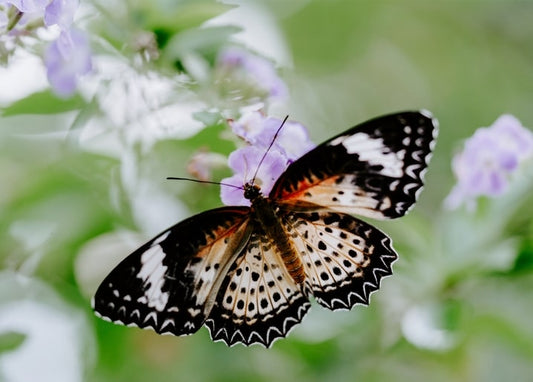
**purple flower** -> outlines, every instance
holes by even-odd
[[[533,154],[533,134],[522,126],[516,118],[510,115],[503,115],[489,128],[480,128],[465,142],[464,149],[453,158],[452,167],[458,182],[445,200],[445,206],[451,209],[456,208],[465,202],[470,209],[475,205],[475,198],[483,195],[492,197],[500,195],[506,191],[509,177],[518,167],[523,160]]]
[[[58,39],[50,44],[45,54],[45,64],[47,68],[47,75],[53,89],[59,96],[66,97],[71,95],[76,89],[77,77],[91,70],[91,59],[88,38],[80,31],[71,29],[75,13],[79,5],[79,0],[0,0],[0,4],[10,4],[19,10],[18,18],[14,19],[11,28],[16,24],[18,29],[18,34],[25,32],[24,28],[32,20],[42,18],[46,26],[58,25],[60,32]],[[0,29],[4,29],[9,23],[4,12],[0,16]],[[24,14],[20,19],[20,13]]]
[[[55,92],[60,96],[67,97],[73,94],[76,88],[78,76],[88,73],[92,69],[91,55],[88,37],[81,31],[75,29],[71,29],[67,31],[62,31],[58,39],[49,46],[45,56],[45,62],[47,70],[47,76]]]
[[[280,153],[276,151],[269,151],[259,168],[259,163],[266,151],[253,146],[247,146],[236,150],[230,154],[228,161],[229,167],[234,171],[234,175],[228,178],[223,179],[222,182],[236,186],[241,187],[246,183],[251,181],[257,170],[257,176],[254,183],[261,187],[263,194],[268,195],[278,177],[283,173],[287,166],[286,158]],[[244,198],[243,190],[231,187],[221,186],[221,199],[224,204],[229,205],[250,205],[250,201]]]
[[[266,150],[273,140],[275,135],[282,123],[282,120],[271,117],[267,117],[257,111],[253,111],[244,115],[237,121],[232,122],[231,126],[234,133],[242,138],[248,143],[258,148]],[[298,158],[315,147],[314,143],[310,139],[307,131],[305,127],[297,122],[287,121],[284,125],[274,143],[271,150],[278,151],[286,157],[288,163],[291,163]]]
[[[1,0],[0,4],[10,4],[17,8],[21,12],[29,14],[38,15],[42,17],[44,13],[44,21],[46,26],[57,25],[63,30],[68,29],[71,25],[73,21],[75,11],[77,10],[79,4],[79,0]]]
[[[506,148],[510,151],[514,152],[519,160],[522,160],[533,154],[533,133],[529,130],[523,127],[520,121],[515,117],[508,114],[504,114],[495,121],[491,128],[498,136],[501,146]]]
[[[284,121],[279,119],[268,117],[257,111],[252,111],[242,116],[238,121],[230,122],[233,132],[245,140],[250,145],[239,149],[230,155],[228,165],[235,172],[232,177],[224,179],[222,183],[228,183],[240,187],[251,181],[257,170],[257,176],[254,182],[261,187],[263,194],[268,194],[279,176],[285,171],[289,164],[316,146],[311,141],[304,126],[296,122],[286,121],[275,140],[274,136]],[[225,205],[250,205],[249,201],[244,198],[242,189],[221,186],[221,199]],[[266,152],[265,159],[259,168],[259,162]],[[268,149],[272,142],[272,148]]]
[[[250,145],[239,149],[231,154],[228,161],[229,167],[235,172],[232,177],[224,179],[223,182],[239,187],[253,180],[260,186],[263,194],[268,195],[278,177],[284,172],[288,165],[314,147],[304,126],[296,122],[286,122],[274,141],[274,137],[282,123],[282,120],[264,116],[261,112],[254,111],[244,115],[237,121],[231,122],[232,130]],[[221,199],[225,205],[250,205],[249,201],[244,198],[242,189],[221,186]],[[259,168],[259,163],[266,152],[266,157]],[[256,180],[252,179],[257,170]],[[267,151],[272,142],[272,147]]]
[[[45,9],[44,20],[46,26],[56,25],[57,24],[62,30],[66,30],[71,27],[72,23],[73,23],[74,15],[79,5],[79,0],[52,0]]]
[[[288,90],[285,84],[278,75],[272,63],[264,58],[252,54],[246,50],[235,47],[231,47],[221,52],[218,58],[217,68],[224,73],[229,72],[232,77],[247,83],[252,83],[257,87],[267,92],[270,97],[277,98],[285,98],[288,94]]]
[[[50,0],[8,0],[4,3],[11,4],[21,12],[26,13],[34,13],[43,11],[49,3]]]

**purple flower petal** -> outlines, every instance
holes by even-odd
[[[253,111],[242,116],[239,120],[232,123],[232,129],[234,133],[240,136],[250,144],[266,150],[271,143],[275,135],[282,123],[281,119],[265,116],[261,113],[257,111]],[[291,121],[287,121],[281,130],[273,145],[273,149],[278,151],[287,157],[288,162],[292,162],[316,146],[310,139],[307,131],[305,127],[299,123]]]
[[[268,195],[278,177],[282,174],[290,163],[314,147],[304,126],[295,122],[286,122],[274,141],[275,134],[282,124],[282,120],[274,118],[268,118],[258,111],[253,111],[243,115],[239,120],[231,123],[232,130],[250,145],[236,150],[230,156],[228,160],[229,167],[234,171],[234,175],[222,181],[226,183],[230,182],[240,187],[246,183],[252,181],[256,170],[257,174],[254,182],[262,188],[263,194]],[[249,201],[244,199],[242,191],[228,187],[223,187],[221,191],[221,198],[225,205],[250,205]],[[258,166],[264,155],[264,161]],[[268,149],[273,142],[272,148]]]
[[[45,62],[47,69],[48,78],[55,92],[59,95],[65,97],[72,95],[76,88],[78,76],[88,73],[92,67],[90,47],[88,37],[82,32],[75,29],[61,32],[59,38],[50,45],[45,56]]]
[[[66,30],[72,25],[75,13],[79,5],[79,0],[52,0],[45,9],[44,20],[46,26],[49,26],[57,24],[62,30]]]
[[[6,3],[14,6],[20,11],[24,13],[30,13],[39,12],[44,10],[48,4],[50,0],[7,0]]]
[[[500,143],[503,147],[507,147],[510,151],[515,153],[520,160],[532,155],[533,153],[533,133],[529,130],[523,127],[519,120],[512,115],[504,114],[498,118],[490,128],[499,138]]]
[[[233,176],[222,180],[223,183],[228,183],[236,186],[241,187],[247,182],[251,182],[256,170],[257,174],[255,180],[255,184],[259,185],[264,195],[269,193],[278,177],[283,173],[287,166],[286,158],[278,152],[274,151],[268,152],[259,168],[259,163],[266,152],[253,146],[247,146],[236,150],[229,155],[228,162],[229,166],[234,172]],[[222,186],[221,191],[221,198],[223,203],[227,205],[250,205],[249,200],[245,199],[242,190],[229,187]]]
[[[492,173],[487,174],[489,178],[487,181],[489,183],[487,186],[487,191],[488,195],[493,196],[497,196],[503,194],[507,187],[507,182],[506,178],[503,173],[492,172]]]
[[[237,206],[242,205],[249,206],[250,204],[249,200],[245,199],[242,188],[237,188],[221,185],[220,196],[223,204],[231,206]],[[232,185],[236,187],[242,187],[244,183],[241,174],[236,174],[231,177],[223,179],[222,182],[223,183]]]
[[[300,157],[312,149],[316,146],[310,139],[309,135],[306,128],[298,122],[291,121],[287,121],[280,132],[279,135],[274,143],[278,150],[283,152],[289,160],[289,162],[292,162]],[[282,121],[274,118],[269,118],[273,123],[270,124],[271,128],[264,131],[265,137],[264,142],[270,143],[274,137],[275,133],[281,125]]]
[[[248,143],[253,145],[257,143],[257,137],[260,135],[261,131],[264,127],[265,116],[261,112],[257,111],[252,111],[242,115],[237,121],[232,121],[230,124],[233,132],[240,137],[244,139]]]
[[[453,158],[452,167],[457,180],[457,184],[445,201],[445,206],[449,208],[457,208],[462,202],[471,203],[477,197],[484,195],[494,197],[502,194],[507,190],[509,176],[516,170],[522,161],[533,154],[533,134],[522,126],[517,119],[509,115],[502,115],[490,128],[478,128],[473,136],[465,141],[464,149]]]
[[[284,98],[288,96],[288,91],[287,87],[277,74],[276,70],[271,62],[261,57],[254,55],[243,49],[232,47],[221,52],[218,58],[218,67],[235,75],[244,77],[251,82],[255,83],[257,87],[265,90],[272,98]]]

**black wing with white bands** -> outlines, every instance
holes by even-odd
[[[97,315],[111,322],[143,328],[151,328],[161,334],[187,335],[196,332],[205,322],[213,306],[218,290],[222,287],[226,274],[247,241],[250,234],[248,222],[249,214],[249,207],[223,207],[194,216],[168,229],[141,247],[122,261],[105,279],[97,290],[93,300],[93,307]]]
[[[423,186],[423,178],[434,146],[437,133],[437,122],[428,111],[398,113],[377,118],[359,125],[323,143],[290,165],[277,181],[270,194],[270,198],[280,204],[296,210],[320,209],[324,210],[333,209],[341,212],[360,215],[380,219],[396,218],[404,215],[414,204]]]

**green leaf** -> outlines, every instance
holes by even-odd
[[[99,106],[97,101],[93,98],[92,100],[85,104],[85,106],[81,109],[72,123],[69,129],[67,139],[68,137],[68,141],[76,146],[80,135],[83,129],[92,118],[97,114],[99,110]]]
[[[6,352],[12,351],[19,347],[25,341],[26,335],[21,333],[15,332],[5,332],[0,334],[0,354]]]
[[[209,126],[216,125],[222,118],[221,114],[219,112],[199,111],[201,112],[197,112],[193,113],[193,118],[198,121],[202,122],[204,125]]]
[[[58,97],[50,90],[45,90],[45,91],[34,93],[25,98],[19,100],[5,108],[1,112],[3,116],[9,116],[25,114],[56,114],[78,109],[82,107],[85,103],[81,96],[77,95],[67,99],[62,99]]]
[[[512,271],[515,273],[525,272],[529,272],[533,271],[533,239],[525,239],[522,244],[514,265]]]
[[[185,147],[197,149],[200,148],[207,148],[213,151],[226,155],[235,150],[236,148],[235,144],[232,140],[225,139],[224,134],[227,130],[227,126],[224,124],[216,124],[202,129],[199,133],[188,139],[178,142]]]
[[[149,29],[164,29],[168,31],[177,32],[200,26],[204,22],[229,10],[235,8],[235,5],[224,4],[211,0],[187,0],[189,1],[171,2],[167,1],[139,2],[138,12],[145,20],[145,27]]]
[[[240,32],[242,28],[235,26],[218,26],[214,27],[191,29],[175,35],[168,41],[164,54],[167,59],[181,59],[191,52],[196,52],[208,55],[214,53],[222,45],[234,34]]]

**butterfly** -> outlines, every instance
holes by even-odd
[[[378,117],[354,127],[324,142],[292,163],[277,180],[268,196],[263,195],[259,186],[251,181],[243,186],[244,197],[252,202],[250,206],[229,206],[212,209],[189,218],[167,229],[129,255],[103,280],[93,299],[93,308],[98,316],[114,323],[153,329],[159,334],[190,335],[205,325],[214,341],[222,341],[230,346],[240,342],[245,345],[258,344],[269,348],[275,339],[284,337],[300,322],[309,310],[311,296],[320,305],[331,310],[351,309],[356,304],[368,305],[370,294],[378,289],[382,278],[392,274],[392,264],[398,257],[387,234],[351,214],[378,219],[393,219],[403,216],[414,204],[423,186],[423,178],[434,147],[439,124],[428,111],[409,111]]]

